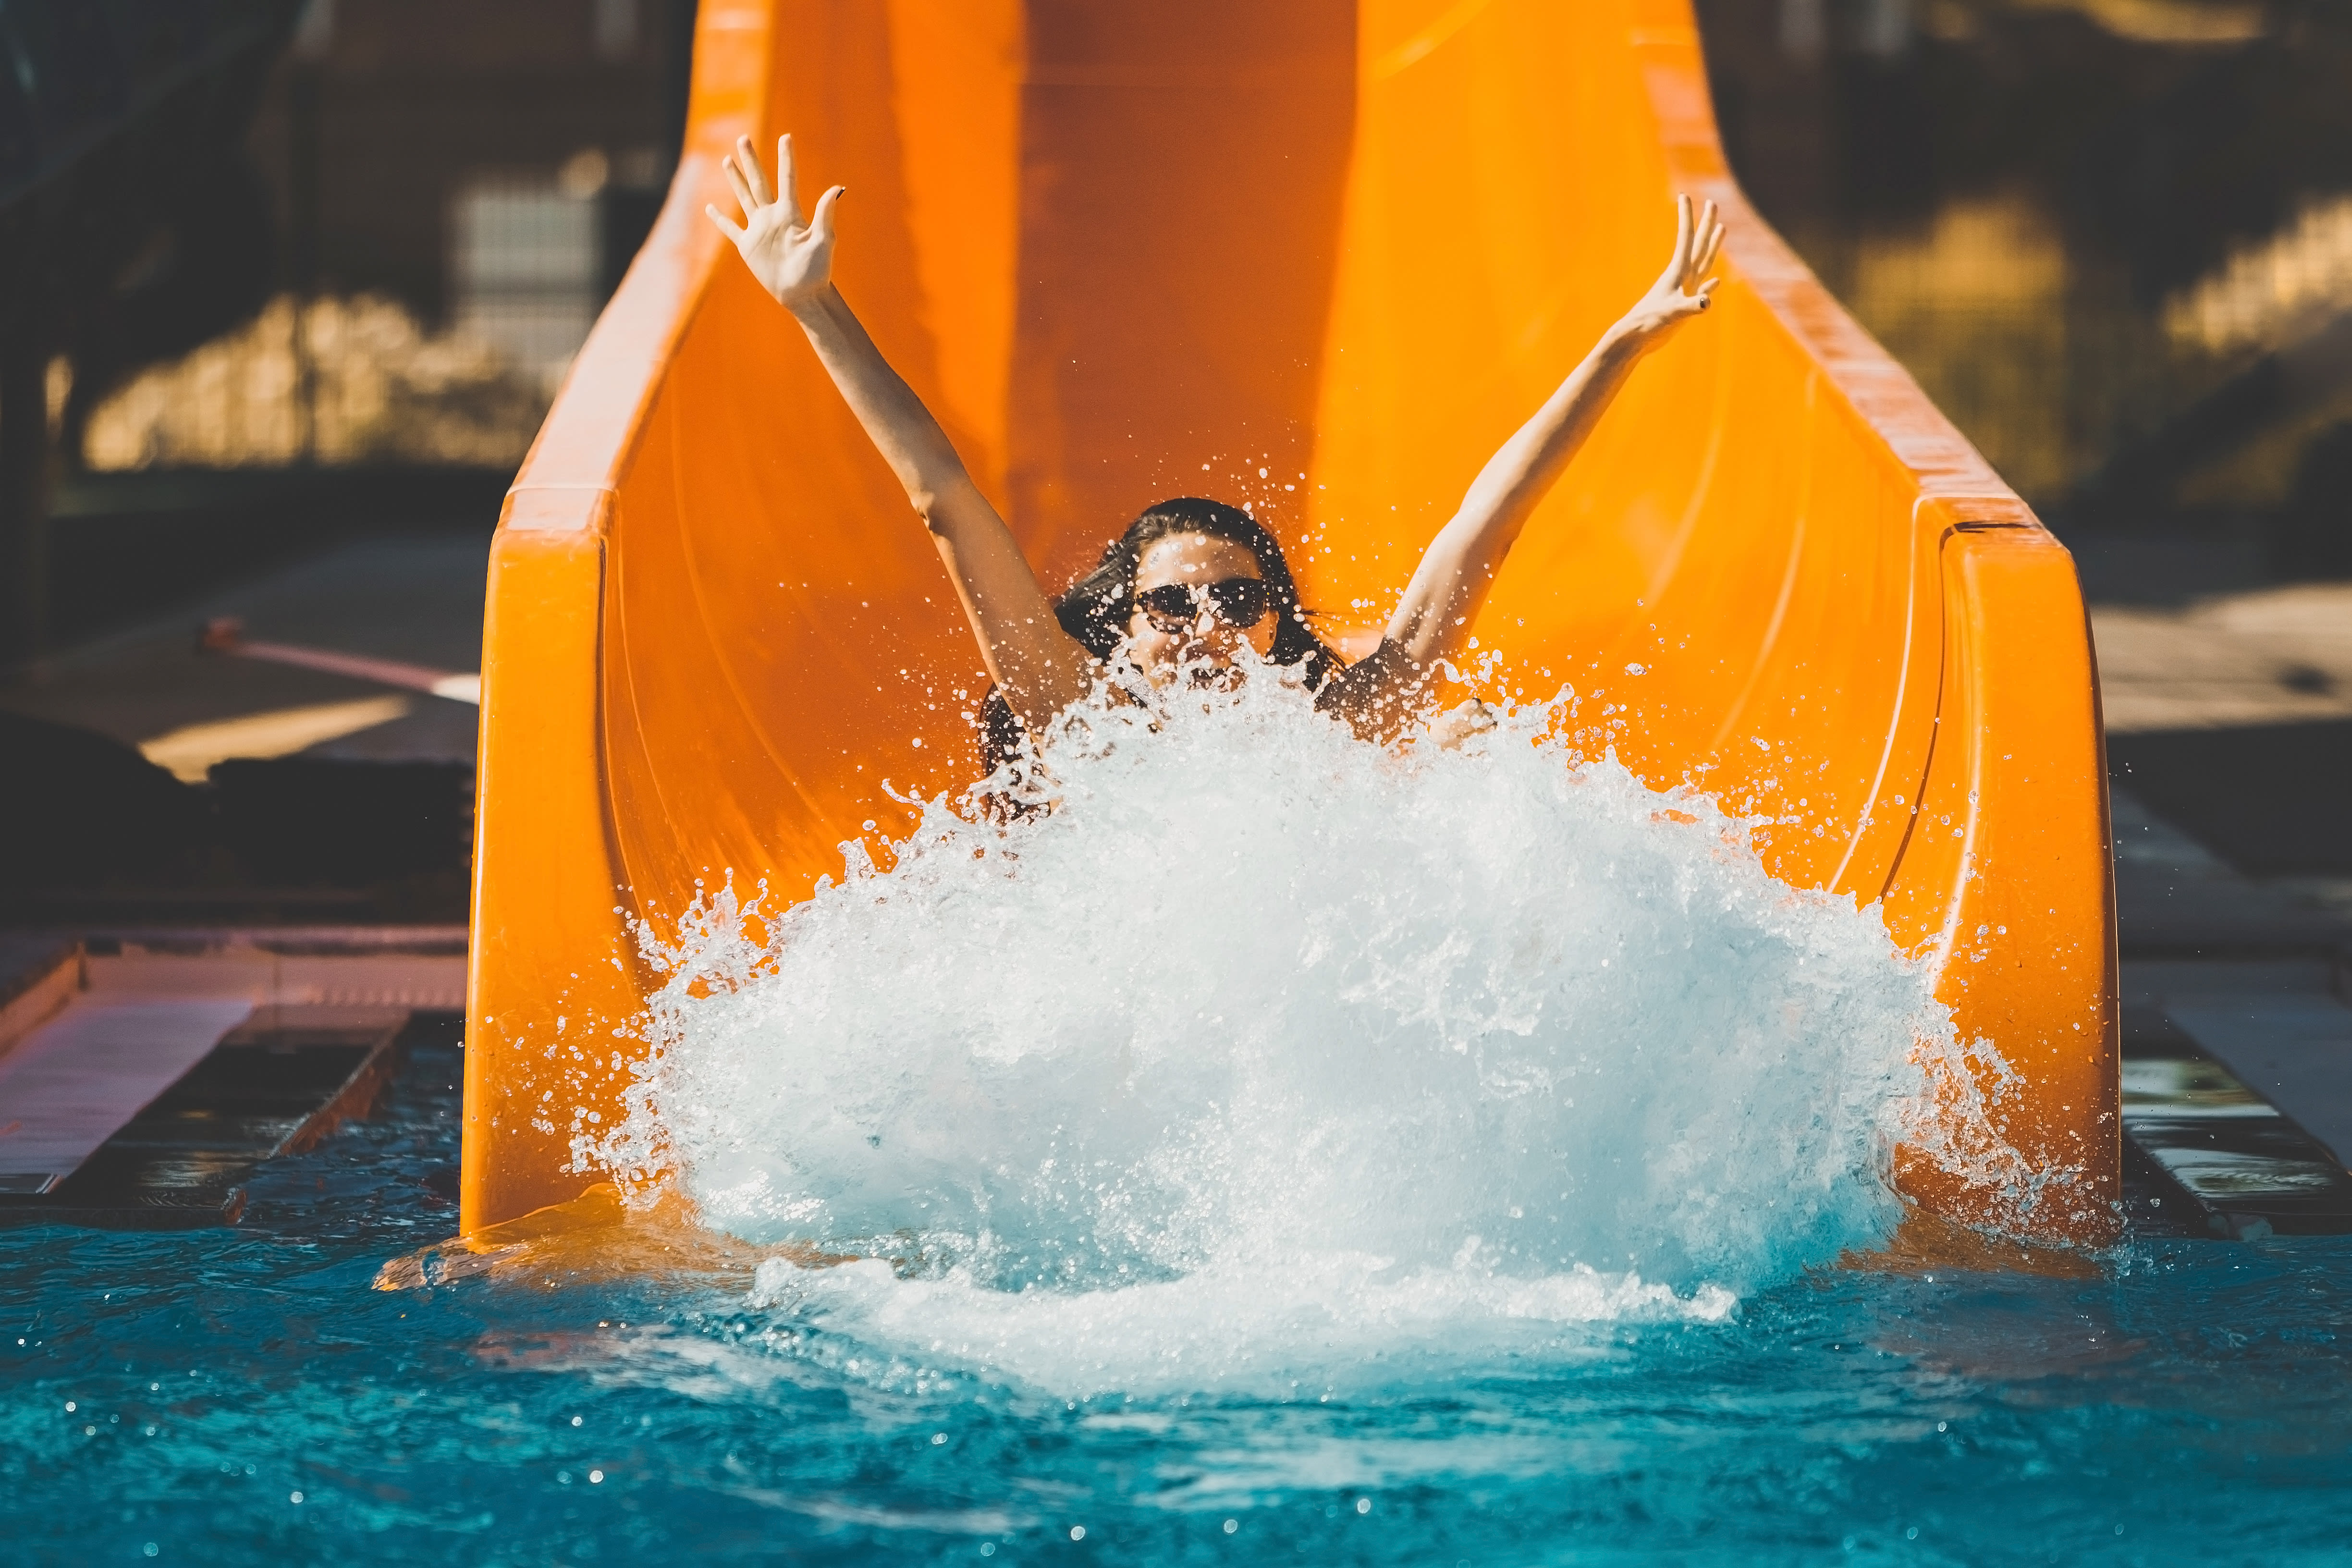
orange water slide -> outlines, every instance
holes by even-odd
[[[1928,953],[1966,1036],[1990,1037],[2018,1075],[1997,1104],[2004,1134],[2035,1170],[2074,1177],[2022,1216],[1965,1184],[1911,1169],[1903,1179],[1931,1210],[2079,1238],[2102,1230],[2119,1169],[2114,926],[2093,652],[2070,557],[1893,362],[1848,319],[1744,202],[1725,169],[1685,0],[704,0],[688,147],[661,220],[593,333],[510,494],[491,559],[462,1173],[468,1230],[574,1196],[600,1173],[573,1168],[574,1138],[611,1123],[649,973],[633,940],[727,878],[791,901],[841,868],[845,839],[883,844],[910,818],[882,789],[953,789],[978,771],[961,701],[984,678],[931,545],[796,331],[700,216],[732,139],[793,130],[809,179],[846,184],[839,279],[886,351],[940,416],[1050,585],[1069,580],[1144,503],[1202,489],[1253,506],[1292,547],[1307,598],[1345,635],[1372,632],[1471,476],[1656,272],[1681,189],[1723,203],[1731,227],[1718,309],[1645,364],[1517,548],[1476,629],[1511,684],[1578,687],[1594,737],[1661,785],[1689,778],[1759,816],[1766,862],[1790,882],[1883,902],[1897,937]]]

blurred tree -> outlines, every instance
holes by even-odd
[[[2300,444],[2352,413],[2352,358],[2340,351],[2352,290],[2270,311],[2280,328],[2262,341],[2221,348],[2181,328],[2184,300],[2233,268],[2305,278],[2312,268],[2290,240],[2352,190],[2352,4],[2345,0],[1696,0],[1728,156],[1757,205],[2029,498],[2065,528],[2241,533],[2305,527],[2279,510]],[[2034,299],[1981,272],[2001,258],[1962,253],[1969,232],[1995,223],[2054,244],[2058,269]],[[2049,271],[2042,247],[2023,247],[2004,264],[2013,272]],[[2271,552],[2278,562],[2320,559],[2280,534]]]

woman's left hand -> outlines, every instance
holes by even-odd
[[[1655,284],[1620,321],[1619,331],[1646,348],[1663,341],[1679,325],[1708,309],[1717,280],[1707,277],[1717,258],[1726,233],[1714,202],[1710,200],[1695,216],[1690,196],[1678,196],[1678,228],[1673,256]]]

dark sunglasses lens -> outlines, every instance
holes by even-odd
[[[1160,585],[1136,595],[1136,605],[1148,616],[1159,621],[1190,623],[1197,613],[1192,592],[1188,586],[1180,584]]]
[[[1208,591],[1222,618],[1237,628],[1246,629],[1255,626],[1264,617],[1269,606],[1268,590],[1263,580],[1253,578],[1233,578],[1213,584]]]
[[[1253,578],[1233,578],[1207,585],[1205,592],[1220,619],[1239,629],[1253,627],[1265,616],[1269,607],[1268,591],[1263,581]],[[1197,620],[1201,608],[1192,588],[1185,584],[1162,584],[1136,594],[1136,606],[1163,630],[1175,631]]]

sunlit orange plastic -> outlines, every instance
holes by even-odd
[[[797,332],[700,216],[732,138],[793,130],[810,180],[845,183],[841,284],[888,354],[940,416],[1051,585],[1068,580],[1147,501],[1204,488],[1255,507],[1292,546],[1310,603],[1359,636],[1375,626],[1472,475],[1655,273],[1669,247],[1676,189],[1722,202],[1731,231],[1718,306],[1643,368],[1517,548],[1476,629],[1508,687],[1577,687],[1589,735],[1662,785],[1687,778],[1774,820],[1759,840],[1778,875],[1884,904],[1897,936],[1928,953],[1965,1034],[1990,1037],[2020,1077],[1999,1105],[2005,1133],[2034,1169],[2076,1178],[2030,1213],[1906,1166],[1905,1182],[1934,1211],[2063,1237],[2100,1233],[2119,1166],[2111,879],[2091,644],[2069,555],[1746,205],[1725,171],[1685,0],[704,0],[688,150],[659,225],[596,329],[511,493],[493,554],[487,636],[462,1196],[469,1229],[574,1197],[602,1173],[573,1167],[573,1138],[611,1124],[648,973],[633,941],[727,878],[796,900],[862,836],[877,847],[909,818],[883,790],[957,788],[977,771],[957,691],[981,685],[975,651],[928,539]]]

